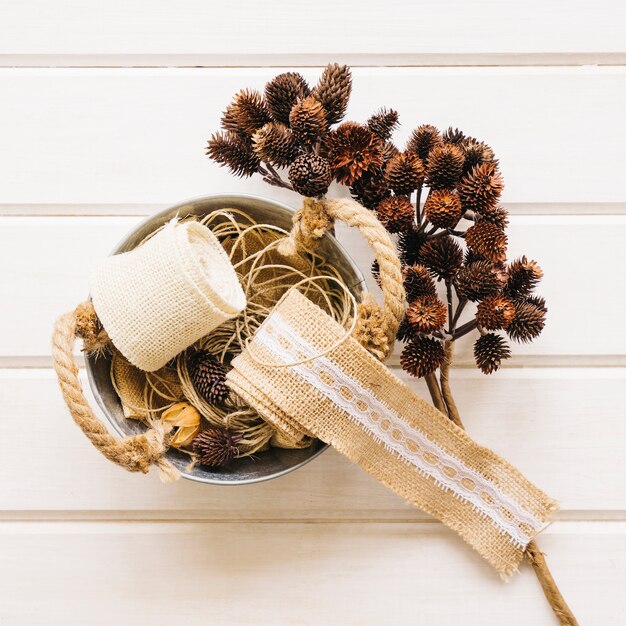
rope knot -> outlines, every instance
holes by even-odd
[[[393,344],[389,337],[394,335],[390,331],[384,311],[376,302],[370,294],[364,294],[364,300],[358,307],[357,321],[353,335],[356,340],[369,352],[379,360],[385,360],[389,355],[393,347]]]
[[[328,211],[327,199],[317,200],[309,197],[303,199],[302,207],[295,212],[293,219],[293,227],[290,235],[281,242],[278,247],[278,252],[285,256],[290,256],[295,254],[300,250],[308,252],[314,251],[324,234],[334,226],[334,219]]]

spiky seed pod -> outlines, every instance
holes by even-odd
[[[464,266],[458,273],[455,278],[455,285],[459,296],[475,302],[496,294],[501,291],[505,281],[505,278],[502,272],[490,262],[485,260],[477,260]]]
[[[392,190],[398,195],[408,195],[414,191],[424,181],[424,167],[420,158],[415,153],[408,151],[395,154],[389,161],[385,169],[385,175]]]
[[[524,343],[531,341],[540,334],[545,325],[546,311],[544,302],[542,308],[536,304],[530,301],[517,301],[515,307],[515,315],[513,319],[506,330],[509,336],[513,340]]]
[[[432,275],[440,279],[448,280],[453,278],[460,268],[463,261],[463,253],[458,243],[450,236],[446,235],[433,238],[427,241],[422,247],[420,251],[420,257],[423,264],[427,266]]]
[[[530,295],[525,301],[533,305],[545,313],[547,313],[547,308],[545,299],[543,297],[535,295]]]
[[[332,181],[332,174],[328,161],[322,157],[310,154],[305,154],[298,157],[292,164],[289,169],[288,174],[289,179],[295,191],[303,196],[312,197],[318,197],[326,193]]]
[[[410,230],[400,233],[398,240],[398,247],[401,259],[404,265],[410,265],[421,263],[420,256],[422,247],[423,247],[427,240],[427,236],[423,233],[412,227]]]
[[[538,264],[533,260],[528,260],[526,256],[522,256],[509,264],[505,289],[506,294],[513,298],[522,298],[530,295],[543,276],[543,272]]]
[[[418,264],[404,266],[402,272],[403,276],[403,280],[408,302],[424,296],[432,296],[436,294],[436,287],[428,269],[424,265]]]
[[[499,227],[500,229],[505,230],[508,226],[509,222],[508,218],[509,212],[503,207],[498,207],[496,206],[488,211],[477,215],[476,221],[484,221],[489,222]]]
[[[459,196],[464,209],[468,209],[480,213],[487,213],[497,206],[499,200],[504,187],[504,183],[501,175],[497,170],[497,164],[493,163],[484,163],[474,167],[461,181],[458,188]]]
[[[448,143],[442,143],[435,146],[431,151],[428,158],[427,176],[428,182],[433,189],[449,189],[454,188],[461,176],[463,170],[464,158],[463,150],[458,146]]]
[[[226,465],[239,455],[239,450],[237,444],[242,436],[236,433],[232,433],[224,429],[211,427],[199,433],[193,441],[192,446],[193,451],[198,455],[200,464],[211,467],[222,467]]]
[[[472,138],[467,138],[461,145],[465,155],[465,159],[463,171],[463,176],[465,176],[476,166],[486,163],[493,163],[497,165],[497,161],[494,153],[490,146],[485,143]]]
[[[442,342],[434,338],[418,335],[408,343],[405,346],[401,354],[401,367],[412,376],[417,377],[422,377],[427,375],[439,368],[443,362],[445,357],[444,350]]]
[[[431,191],[424,205],[424,213],[429,222],[435,226],[442,228],[454,228],[462,217],[462,209],[460,201],[457,195],[454,191],[445,189]]]
[[[252,136],[255,131],[271,121],[270,113],[266,106],[260,93],[255,90],[241,90],[234,97],[232,102],[225,111],[222,118],[222,127],[227,130]]]
[[[367,124],[371,131],[381,139],[381,140],[386,141],[390,139],[394,131],[399,125],[399,117],[397,111],[383,107],[368,119]]]
[[[377,206],[376,211],[376,215],[386,229],[391,233],[397,233],[410,228],[413,224],[415,216],[415,210],[413,205],[406,197],[400,196],[389,196],[381,201]]]
[[[285,125],[289,125],[290,121],[290,114],[293,107],[298,101],[303,99],[310,95],[310,89],[305,79],[298,72],[287,72],[275,76],[271,81],[266,84],[264,93],[266,104],[272,118],[276,121]]]
[[[206,153],[212,160],[216,161],[219,165],[228,167],[234,175],[242,177],[247,177],[251,176],[258,171],[260,165],[260,161],[258,157],[253,151],[251,145],[232,132],[219,132],[213,134],[208,142]]]
[[[414,339],[417,335],[415,330],[408,321],[406,315],[405,316],[399,326],[396,337],[401,342],[405,343]]]
[[[371,132],[366,126],[353,122],[344,122],[328,135],[324,146],[326,155],[334,172],[337,181],[348,186],[353,185],[364,173],[378,170],[382,164],[382,141]]]
[[[382,169],[365,173],[350,187],[350,191],[353,197],[365,207],[374,210],[379,202],[390,195],[390,190]]]
[[[226,384],[226,371],[222,363],[209,352],[205,350],[199,350],[192,353],[187,360],[187,367],[191,381],[195,389],[203,399],[212,404],[222,404],[229,394],[229,389]]]
[[[466,135],[461,130],[457,128],[452,128],[451,126],[443,132],[442,137],[444,142],[453,144],[457,145],[461,145],[466,139]]]
[[[299,154],[300,148],[298,143],[291,130],[282,124],[277,122],[270,122],[254,133],[252,140],[253,150],[262,161],[281,167],[285,167],[291,164]]]
[[[506,259],[507,236],[504,231],[499,228],[495,225],[485,221],[481,221],[476,223],[466,231],[465,239],[467,244],[473,252],[486,259],[494,263],[503,263]]]
[[[383,167],[396,155],[400,153],[398,149],[392,142],[388,141],[383,144],[382,153]]]
[[[481,327],[487,330],[498,330],[507,328],[515,315],[515,305],[508,299],[499,295],[494,295],[484,298],[478,305],[476,313],[476,320]]]
[[[329,64],[325,69],[317,85],[313,91],[313,95],[323,106],[326,112],[326,118],[329,125],[337,123],[344,117],[348,104],[351,92],[352,84],[351,72],[347,65]]]
[[[406,317],[410,324],[418,331],[427,334],[431,333],[442,328],[447,319],[446,305],[434,294],[429,296],[423,296],[411,302],[407,310]]]
[[[485,374],[490,374],[497,370],[503,360],[510,358],[511,352],[506,340],[502,337],[494,333],[487,333],[479,337],[474,344],[474,355],[475,361],[479,369]]]
[[[324,108],[314,97],[310,96],[297,102],[292,109],[289,118],[289,122],[292,130],[297,139],[303,143],[309,145],[315,143],[326,131],[327,125]]]
[[[421,125],[413,131],[407,143],[406,149],[417,154],[424,164],[426,165],[428,161],[430,151],[437,145],[442,143],[442,138],[440,133],[437,128],[431,125]]]

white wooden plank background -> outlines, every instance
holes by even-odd
[[[153,476],[131,476],[106,463],[90,448],[67,416],[50,367],[49,336],[54,317],[85,297],[89,269],[142,216],[186,198],[227,191],[258,193],[294,204],[297,199],[254,180],[238,181],[206,160],[202,149],[230,95],[242,86],[260,87],[283,67],[297,67],[313,81],[328,60],[354,64],[355,88],[349,116],[362,120],[383,103],[400,109],[403,139],[417,123],[458,126],[490,142],[500,158],[507,186],[503,200],[511,211],[510,250],[537,258],[547,273],[541,290],[551,306],[547,327],[539,342],[515,348],[515,356],[502,371],[487,379],[472,368],[470,344],[461,345],[453,382],[470,433],[508,458],[562,503],[557,520],[540,539],[556,576],[582,624],[621,624],[626,610],[622,589],[626,574],[626,430],[622,398],[626,377],[625,288],[626,188],[623,183],[626,137],[626,6],[616,0],[507,3],[493,0],[367,3],[246,1],[223,3],[194,1],[7,0],[0,5],[0,386],[4,459],[0,467],[0,623],[21,626],[41,624],[347,624],[555,624],[533,576],[526,568],[506,586],[450,532],[401,501],[333,451],[279,481],[238,488],[207,487],[185,482],[165,487]],[[339,236],[366,271],[370,255],[355,235],[342,229]]]

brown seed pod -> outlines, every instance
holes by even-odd
[[[457,195],[454,191],[445,189],[431,191],[424,205],[424,213],[429,222],[435,226],[442,228],[454,228],[458,223],[462,215],[462,210],[460,201]]]
[[[463,254],[461,249],[457,242],[450,236],[446,235],[433,238],[427,241],[422,247],[420,251],[420,258],[423,264],[427,266],[432,275],[440,279],[448,280],[453,278],[460,268],[463,261]]]
[[[260,165],[260,161],[257,155],[252,150],[251,144],[241,139],[240,135],[230,132],[219,132],[213,134],[209,140],[207,145],[206,154],[213,160],[222,166],[227,166],[235,176],[244,177],[249,177],[258,171]]]
[[[538,264],[532,260],[528,260],[526,256],[522,256],[509,264],[507,275],[507,280],[505,288],[505,292],[512,298],[522,298],[530,295],[543,276],[543,272]]]
[[[492,223],[482,221],[476,223],[467,230],[465,238],[467,244],[474,253],[494,263],[502,263],[506,260],[507,238],[505,232]]]
[[[467,138],[461,145],[464,152],[465,158],[463,173],[464,177],[471,172],[474,167],[486,163],[492,163],[497,164],[493,150],[485,143],[472,138]]]
[[[292,109],[296,103],[310,95],[310,89],[305,79],[298,72],[287,72],[275,76],[271,81],[266,84],[264,95],[266,104],[272,118],[276,121],[285,125],[289,125],[290,121],[290,114]]]
[[[424,179],[424,167],[420,158],[414,152],[406,151],[394,155],[389,161],[385,170],[385,174],[391,189],[398,195],[408,195],[418,188]]]
[[[229,394],[229,389],[226,383],[226,371],[222,363],[209,352],[204,350],[200,350],[192,353],[187,360],[187,367],[191,381],[195,389],[203,399],[212,404],[221,404],[225,401]]]
[[[296,138],[301,142],[308,145],[315,143],[327,131],[327,125],[324,108],[314,97],[310,96],[297,102],[292,109],[289,118],[291,128]]]
[[[394,131],[399,126],[399,117],[397,111],[383,107],[368,119],[367,124],[371,131],[381,139],[381,140],[386,141],[390,139]]]
[[[458,146],[448,143],[442,143],[435,146],[430,152],[428,158],[427,179],[432,189],[453,189],[459,180],[462,174],[464,161],[464,154],[462,149]]]
[[[458,188],[459,196],[464,209],[473,211],[477,213],[487,213],[495,208],[499,201],[504,185],[501,174],[497,170],[497,163],[484,163],[474,167],[467,176],[462,179]]]
[[[364,173],[378,170],[382,164],[382,141],[371,132],[366,126],[352,122],[345,122],[328,134],[325,143],[325,152],[337,181],[347,185],[353,185]]]
[[[476,315],[476,320],[481,327],[487,330],[498,330],[508,328],[515,315],[515,304],[503,296],[497,295],[493,295],[485,298],[478,305]]]
[[[412,301],[417,298],[425,296],[431,296],[436,294],[436,287],[428,269],[424,265],[418,264],[404,266],[402,271],[403,277],[403,281],[408,301]]]
[[[518,342],[525,343],[531,341],[541,333],[545,325],[546,314],[545,301],[542,307],[531,301],[518,301],[515,305],[515,315],[513,319],[506,330],[510,338]]]
[[[442,138],[440,133],[437,128],[431,125],[421,125],[413,131],[407,144],[406,149],[416,154],[422,161],[426,165],[428,161],[430,151],[437,145],[442,143]]]
[[[319,81],[312,94],[322,105],[326,112],[326,119],[329,126],[341,121],[346,112],[351,92],[352,84],[351,72],[347,65],[329,64],[325,69]]]
[[[402,368],[413,377],[422,377],[427,375],[439,368],[444,361],[445,355],[442,342],[434,338],[418,335],[406,344],[401,354],[400,360]]]
[[[298,143],[291,130],[282,124],[275,122],[270,122],[254,133],[252,140],[253,150],[262,161],[281,167],[286,167],[290,165],[299,154],[300,150]]]
[[[201,465],[212,467],[222,467],[226,465],[239,455],[239,450],[237,444],[242,436],[236,433],[232,433],[224,429],[211,427],[199,433],[193,441],[192,446],[193,451],[197,454]]]
[[[376,215],[386,229],[391,233],[397,233],[410,228],[413,225],[415,217],[415,210],[413,205],[407,198],[400,196],[389,196],[381,201],[376,208]]]
[[[312,197],[318,197],[324,194],[328,189],[332,180],[331,170],[328,161],[322,157],[309,154],[299,156],[289,168],[288,177],[295,191],[303,196]]]
[[[455,285],[459,296],[475,302],[496,294],[502,290],[505,280],[505,275],[492,263],[485,260],[477,260],[462,267],[455,278]]]
[[[406,265],[421,264],[420,255],[422,248],[427,241],[427,237],[424,232],[412,227],[411,229],[400,233],[398,240],[398,248],[402,262]]]
[[[260,93],[255,90],[241,90],[234,97],[232,102],[225,111],[222,117],[222,125],[223,129],[229,131],[250,136],[257,130],[267,123],[271,121],[270,113],[266,106]]]
[[[351,195],[365,207],[371,209],[375,209],[379,202],[390,195],[390,190],[382,169],[364,173],[350,188]]]
[[[435,295],[426,295],[418,298],[411,302],[407,310],[406,316],[408,321],[415,330],[427,334],[431,333],[442,328],[447,319],[446,305]]]
[[[475,361],[479,369],[485,374],[490,374],[497,370],[503,360],[510,358],[511,352],[506,340],[502,337],[494,333],[488,333],[479,337],[474,344],[474,355]]]

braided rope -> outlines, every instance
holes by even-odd
[[[340,220],[359,230],[373,250],[379,266],[380,276],[380,283],[384,298],[384,303],[382,308],[368,299],[359,308],[359,321],[355,333],[355,338],[377,357],[383,359],[391,353],[398,327],[404,316],[405,296],[400,262],[394,245],[389,234],[371,211],[352,199],[320,199],[304,198],[302,207],[294,216],[294,223],[290,235],[281,242],[277,250],[286,257],[295,254],[300,250],[309,251],[314,249],[335,220]]]
[[[167,450],[167,432],[160,423],[156,423],[146,433],[127,437],[120,440],[112,436],[92,410],[84,394],[78,375],[78,368],[73,356],[73,349],[76,337],[76,312],[70,312],[60,316],[55,325],[52,340],[53,363],[65,402],[73,419],[96,448],[109,460],[132,472],[147,473],[153,464],[158,467],[160,479],[170,483],[179,477],[179,473],[164,456]]]

